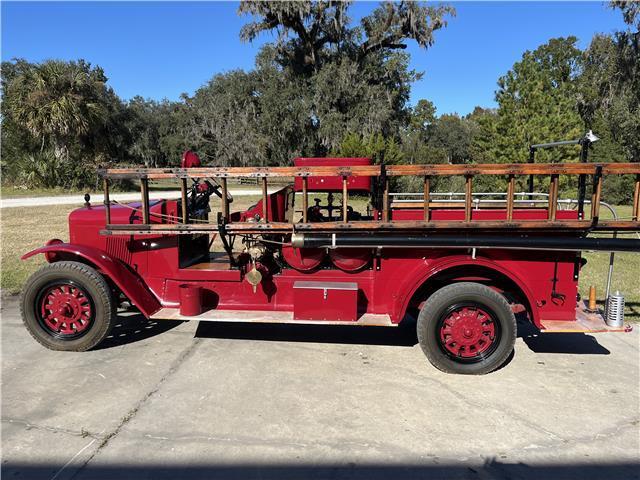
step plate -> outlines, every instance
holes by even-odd
[[[570,321],[542,320],[542,331],[546,333],[594,333],[617,332],[628,332],[632,331],[632,326],[628,324],[621,327],[611,327],[607,325],[601,313],[594,313],[587,311],[583,303],[579,302],[576,308],[576,321]]]
[[[280,323],[303,324],[328,325],[349,325],[394,327],[398,325],[391,322],[390,316],[385,314],[365,314],[359,317],[357,321],[308,320],[293,320],[293,312],[265,311],[231,310],[209,310],[197,316],[187,316],[181,315],[178,308],[163,308],[151,316],[152,320],[208,321],[219,322],[256,323]]]

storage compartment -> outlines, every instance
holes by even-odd
[[[305,281],[296,281],[293,288],[294,292],[294,320],[357,321],[357,309],[358,287],[356,283],[350,282],[327,282]]]

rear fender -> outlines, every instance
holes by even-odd
[[[139,276],[120,261],[110,256],[102,250],[88,246],[63,243],[53,243],[26,253],[20,259],[25,260],[37,254],[43,254],[50,263],[63,258],[71,260],[75,258],[84,263],[89,263],[95,266],[117,286],[124,294],[147,318],[161,308],[160,303],[153,293],[149,290]]]
[[[410,300],[421,286],[435,276],[451,268],[468,265],[471,266],[479,266],[495,272],[502,275],[510,280],[519,288],[529,304],[532,316],[532,321],[536,326],[541,327],[539,313],[536,307],[535,298],[523,279],[514,272],[506,269],[495,262],[488,259],[480,258],[472,259],[468,256],[452,256],[444,259],[431,265],[429,269],[417,272],[417,275],[409,275],[407,281],[401,290],[409,293],[404,296],[404,300],[400,307],[400,312],[403,316],[407,310]]]

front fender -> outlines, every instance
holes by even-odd
[[[148,318],[162,307],[153,293],[148,289],[140,277],[119,260],[115,259],[102,250],[88,246],[65,243],[53,243],[28,252],[20,258],[24,260],[38,254],[44,254],[48,262],[55,261],[55,254],[64,253],[66,257],[78,257],[89,262],[94,265],[113,281],[132,303]]]

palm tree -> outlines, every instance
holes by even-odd
[[[11,92],[7,97],[15,120],[24,126],[37,138],[41,140],[42,150],[48,141],[57,160],[67,160],[69,155],[68,144],[72,141],[87,135],[96,127],[107,122],[109,115],[108,107],[105,101],[106,78],[101,68],[92,68],[90,64],[81,60],[77,62],[66,62],[55,60],[48,60],[43,63],[34,65],[23,74],[16,78],[9,87]]]

